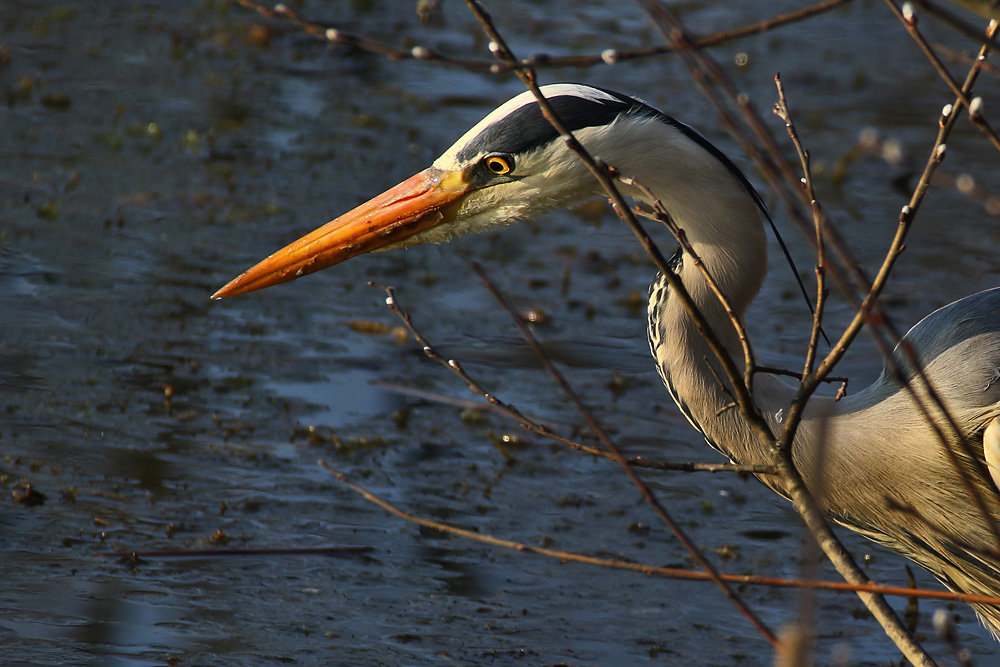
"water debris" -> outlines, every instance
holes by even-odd
[[[45,494],[37,490],[29,483],[25,483],[20,485],[12,490],[12,496],[16,502],[28,507],[33,507],[43,505],[48,497]]]
[[[394,326],[381,322],[369,320],[351,320],[345,323],[351,330],[362,334],[376,336],[391,336],[396,343],[400,344],[404,343],[409,339],[409,335],[405,328],[401,326]]]

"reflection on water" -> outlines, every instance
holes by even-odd
[[[45,503],[0,505],[0,655],[4,664],[184,665],[341,664],[771,664],[770,649],[712,587],[611,573],[473,544],[391,518],[331,479],[314,461],[326,458],[377,493],[415,513],[529,544],[688,567],[687,555],[654,521],[616,468],[542,441],[498,417],[387,390],[377,381],[463,399],[475,397],[411,343],[348,326],[358,320],[398,325],[367,280],[393,285],[423,331],[494,394],[559,425],[580,423],[455,250],[480,260],[521,309],[545,314],[535,331],[629,453],[682,460],[715,460],[669,403],[647,359],[641,302],[652,273],[632,239],[606,215],[577,212],[436,248],[372,255],[294,284],[221,303],[208,302],[209,293],[268,252],[418,170],[520,83],[418,62],[402,63],[305,39],[286,24],[271,32],[267,48],[249,36],[258,16],[230,5],[32,2],[0,4],[10,62],[0,58],[0,208],[0,486],[9,492],[30,483]],[[863,126],[876,125],[918,154],[930,140],[941,91],[910,79],[909,39],[878,6],[858,5],[716,50],[723,62],[737,49],[750,59],[734,78],[766,110],[774,71],[781,69],[819,168],[837,163]],[[701,546],[727,556],[726,571],[798,576],[800,529],[790,510],[756,483],[729,476],[650,476],[651,481]],[[921,216],[966,223],[920,227],[899,269],[899,320],[910,323],[937,306],[996,281],[985,252],[968,254],[970,238],[996,251],[996,223],[954,192],[931,199]],[[591,1],[498,4],[494,16],[517,50],[573,54],[656,43],[638,8]],[[392,4],[361,2],[301,10],[379,40],[485,56],[485,42],[458,6],[442,5],[445,19],[424,25]],[[884,163],[874,159],[851,162],[839,186],[821,178],[826,204],[870,264],[893,228],[900,202]],[[738,157],[674,58],[623,66],[543,73],[546,80],[580,79],[639,95],[699,128]],[[750,325],[757,340],[786,365],[796,366],[805,314],[779,258]],[[820,663],[844,642],[860,664],[885,664],[897,655],[851,597],[819,597]],[[97,554],[119,550],[311,546],[373,545],[371,555],[346,558],[315,556],[122,561]],[[686,10],[692,29],[706,31],[761,18],[754,3],[712,2]],[[995,161],[970,130],[949,145],[989,191]],[[747,589],[747,601],[775,628],[794,616],[793,593]],[[848,535],[877,578],[906,583],[902,561]],[[969,646],[988,663],[997,649],[960,607]],[[864,340],[846,370],[855,378],[876,373]],[[884,62],[857,61],[874,39],[883,47]],[[784,235],[806,268],[805,242],[789,230]],[[832,316],[841,323],[850,313],[833,303]],[[941,258],[974,256],[974,267]]]
[[[372,372],[364,369],[348,369],[323,377],[319,382],[281,382],[274,385],[273,390],[281,395],[316,407],[309,418],[313,424],[338,427],[352,424],[365,419],[384,416],[406,407],[406,402],[402,396],[372,384],[375,379]]]

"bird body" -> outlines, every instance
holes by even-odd
[[[984,470],[1000,471],[1000,288],[974,294],[933,312],[903,338],[923,364],[924,373],[973,447],[974,462],[950,441],[961,469],[984,501],[989,518],[971,500],[963,477],[890,365],[869,388],[840,400],[816,396],[807,406],[793,445],[793,461],[831,518],[919,563],[951,589],[971,593],[1000,595],[1000,549],[990,522],[1000,523],[1000,500],[995,483]],[[434,242],[535,217],[551,209],[604,193],[595,179],[544,118],[533,96],[525,92],[504,104],[471,129],[426,170],[275,253],[222,288],[213,298],[235,295],[299,277],[365,252]],[[668,210],[741,321],[764,281],[768,263],[763,204],[751,185],[731,161],[696,131],[637,100],[613,92],[579,84],[555,84],[541,89],[561,120],[589,152],[635,182],[621,187],[622,193],[651,205],[649,193]],[[659,373],[677,406],[711,446],[739,464],[771,464],[772,452],[757,439],[735,406],[721,367],[688,314],[661,274],[651,284],[648,314],[648,341]],[[670,265],[732,358],[743,364],[742,346],[734,325],[690,256],[678,252]],[[755,373],[750,394],[775,434],[797,389],[774,375]],[[894,355],[918,394],[926,394],[925,386],[898,347]],[[1000,609],[976,604],[976,611],[996,636],[1000,630]],[[778,477],[760,474],[763,483],[787,496]]]

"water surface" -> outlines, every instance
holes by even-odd
[[[0,430],[0,481],[9,500],[0,507],[0,651],[6,664],[194,665],[199,664],[510,665],[771,664],[770,648],[711,585],[650,579],[518,554],[422,530],[365,502],[315,465],[322,457],[406,510],[527,544],[682,566],[692,564],[613,465],[566,451],[499,418],[394,392],[381,382],[472,400],[462,383],[423,357],[418,345],[356,323],[398,324],[369,280],[392,285],[425,333],[501,398],[558,425],[581,424],[571,407],[534,364],[511,324],[456,251],[480,261],[521,308],[547,314],[537,331],[583,396],[629,454],[718,462],[673,407],[647,359],[641,300],[653,271],[628,233],[606,213],[558,212],[536,223],[433,247],[367,256],[298,283],[217,304],[207,300],[214,289],[280,246],[422,168],[485,113],[521,88],[516,80],[417,62],[399,62],[306,38],[293,26],[277,23],[266,44],[253,37],[257,15],[227,3],[17,1],[0,6],[9,61],[0,69]],[[860,2],[827,15],[712,50],[765,112],[774,101],[772,75],[780,69],[816,164],[823,200],[864,263],[875,262],[894,230],[906,170],[868,155],[851,162],[839,184],[828,176],[865,128],[875,128],[922,162],[948,94],[880,2]],[[791,508],[755,482],[728,475],[646,475],[672,512],[726,572],[799,576],[802,529]],[[976,202],[944,187],[928,200],[888,298],[905,325],[954,298],[997,284],[998,223]],[[657,43],[638,7],[597,2],[494,3],[495,19],[520,53],[574,54]],[[485,58],[485,40],[457,2],[422,26],[412,2],[304,3],[303,13],[375,39]],[[579,80],[635,94],[699,128],[757,178],[674,57],[626,65],[542,72],[545,81]],[[818,596],[818,659],[826,664],[847,650],[857,664],[888,664],[897,654],[853,596]],[[754,312],[753,332],[773,362],[795,367],[806,316],[786,267],[772,258],[772,276]],[[333,544],[374,546],[367,555],[122,560],[97,556],[106,551],[222,547],[307,547]],[[998,191],[995,153],[962,122],[949,146],[948,172],[969,172],[986,191]],[[758,3],[704,2],[684,8],[691,30],[709,32],[764,17]],[[848,533],[845,539],[880,581],[906,584],[905,562]],[[774,628],[795,618],[795,593],[747,588],[746,601]],[[998,654],[966,607],[957,606],[963,637],[984,665]],[[858,388],[878,374],[870,343],[862,340],[844,368]],[[805,243],[762,187],[803,270],[811,266]],[[932,36],[961,51],[968,41],[929,24]],[[29,507],[12,499],[30,483],[45,503]],[[923,603],[917,623],[926,636],[933,604]],[[985,77],[980,89],[990,110],[996,82]],[[505,454],[494,444],[507,434],[519,439]],[[835,304],[831,329],[848,314]],[[769,2],[767,13],[798,6]]]

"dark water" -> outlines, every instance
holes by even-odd
[[[463,384],[424,358],[416,344],[360,324],[398,325],[369,280],[393,285],[426,334],[500,397],[558,424],[580,423],[566,401],[534,366],[514,330],[455,250],[481,261],[519,305],[548,315],[536,331],[565,364],[570,379],[629,453],[680,460],[717,460],[678,416],[647,360],[642,313],[632,305],[653,274],[633,240],[607,215],[562,212],[528,225],[451,244],[364,257],[302,282],[217,304],[207,295],[275,248],[422,168],[487,111],[521,89],[516,80],[329,47],[279,23],[266,45],[254,38],[255,14],[225,2],[13,2],[0,4],[0,41],[8,50],[0,68],[0,480],[0,654],[5,664],[209,665],[770,664],[770,648],[711,585],[650,579],[513,553],[421,530],[370,505],[315,466],[322,457],[384,497],[418,514],[529,544],[689,567],[689,558],[656,522],[615,466],[565,451],[497,417],[414,398],[374,384],[381,381],[471,400]],[[848,163],[843,182],[829,177],[866,127],[894,139],[919,163],[933,138],[938,110],[951,97],[880,2],[857,2],[848,8],[713,51],[765,112],[773,103],[772,75],[780,69],[817,166],[824,201],[864,262],[874,262],[893,231],[906,169],[866,155]],[[801,533],[792,509],[756,483],[725,475],[648,475],[649,481],[694,537],[729,572],[798,576]],[[938,305],[997,283],[998,224],[979,203],[944,186],[928,200],[889,297],[901,322],[910,323]],[[516,51],[570,54],[657,43],[657,35],[629,2],[492,3],[491,8]],[[450,53],[485,56],[484,40],[459,3],[445,3],[438,18],[422,26],[411,2],[305,3],[305,14],[392,44],[424,44]],[[725,150],[738,154],[674,57],[635,64],[542,73],[546,81],[580,80],[636,94],[702,129]],[[888,664],[897,654],[852,595],[818,596],[818,661],[849,653],[856,664]],[[777,363],[795,366],[804,314],[786,269],[773,259],[775,271],[755,311],[754,331]],[[214,547],[311,547],[337,544],[375,547],[366,555],[117,560],[99,552]],[[948,172],[971,174],[986,191],[997,192],[996,153],[962,123],[949,145]],[[684,8],[689,27],[702,33],[764,17],[757,3],[706,2]],[[748,588],[745,599],[775,628],[795,617],[795,594]],[[905,562],[849,534],[847,540],[881,581],[906,584]],[[965,607],[957,606],[964,638],[983,665],[998,654]],[[870,345],[862,340],[845,367],[859,387],[876,375]],[[931,35],[958,50],[971,48],[964,39],[928,24]],[[801,237],[784,225],[802,268],[811,265]],[[15,501],[28,484],[46,500],[36,507]],[[985,76],[979,91],[995,109],[996,80]],[[506,434],[519,438],[506,458],[494,443]],[[933,604],[923,603],[917,622],[926,635]],[[797,4],[768,3],[767,14]]]

